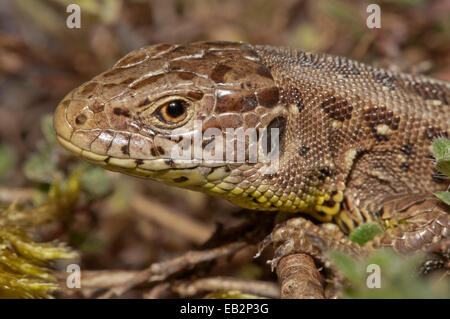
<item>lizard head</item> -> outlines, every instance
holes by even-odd
[[[132,52],[121,59],[109,70],[99,75],[68,94],[57,107],[54,117],[54,125],[59,141],[65,148],[91,163],[128,174],[152,179],[186,188],[199,189],[231,200],[245,207],[262,209],[271,208],[264,194],[272,188],[264,183],[252,184],[251,180],[258,181],[263,177],[262,169],[267,168],[269,164],[260,160],[257,154],[268,154],[276,148],[281,149],[280,141],[284,140],[286,121],[286,108],[280,104],[278,88],[270,72],[249,44],[218,42],[199,42],[184,46],[163,44],[146,47]],[[276,129],[278,140],[272,142],[272,129]],[[244,131],[243,144],[238,144],[241,139]]]

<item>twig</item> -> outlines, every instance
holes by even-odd
[[[98,298],[109,298],[113,296],[119,296],[137,285],[146,282],[151,282],[163,280],[169,276],[183,270],[189,269],[202,262],[213,260],[217,258],[227,256],[233,254],[248,245],[246,242],[237,242],[235,243],[229,244],[213,249],[202,251],[191,251],[181,256],[171,260],[159,263],[155,263],[146,269],[137,273],[125,283],[115,287],[114,287]]]
[[[201,244],[211,237],[214,227],[200,223],[185,215],[179,214],[175,212],[167,206],[147,199],[141,195],[135,195],[131,201],[131,206],[137,213],[146,218],[151,219],[164,227],[182,235],[197,244]]]
[[[277,273],[281,286],[281,298],[286,299],[325,299],[324,292],[320,279],[320,274],[316,267],[312,258],[308,255],[300,253],[287,256],[281,259],[277,267]]]
[[[226,290],[227,291],[238,291],[254,295],[272,298],[280,298],[280,290],[277,284],[270,282],[252,280],[238,279],[230,277],[218,277],[203,278],[196,280],[181,281],[175,284],[172,288],[173,290],[182,296],[187,297],[196,295],[201,292]]]

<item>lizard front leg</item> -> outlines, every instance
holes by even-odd
[[[328,261],[323,257],[323,252],[329,250],[336,250],[357,257],[361,257],[374,250],[388,247],[401,254],[405,254],[420,250],[427,252],[434,246],[442,242],[447,242],[450,237],[450,218],[446,207],[432,195],[418,194],[409,194],[389,197],[382,202],[381,208],[377,213],[377,219],[386,230],[362,246],[351,241],[335,224],[327,223],[316,225],[303,217],[296,217],[276,226],[273,232],[264,239],[260,246],[260,251],[272,243],[275,247],[274,259],[270,261],[273,270],[282,257],[295,253],[307,253],[327,267]],[[449,244],[442,248],[440,244],[438,254],[444,257],[448,254]],[[434,265],[445,265],[447,261],[433,262]],[[436,248],[429,252],[436,255]]]

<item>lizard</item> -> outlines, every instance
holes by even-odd
[[[434,169],[432,142],[439,137],[448,137],[450,130],[450,83],[421,75],[414,75],[386,70],[342,57],[287,48],[234,42],[196,42],[183,45],[165,44],[152,45],[130,52],[109,69],[69,93],[57,106],[54,116],[54,126],[58,140],[63,147],[86,161],[110,170],[203,192],[226,199],[242,207],[254,210],[302,213],[276,226],[261,244],[260,251],[270,243],[276,246],[272,267],[276,267],[280,258],[297,251],[305,252],[319,259],[324,249],[330,248],[357,254],[388,246],[401,253],[423,250],[450,238],[450,221],[448,209],[433,196],[434,192],[448,188],[450,182]],[[252,146],[261,147],[267,152],[277,150],[277,161],[252,160],[246,151],[243,160],[237,161],[233,154],[227,162],[225,153],[235,150],[238,139],[228,129],[263,132],[243,142],[248,151]],[[358,226],[370,222],[377,222],[385,230],[363,246],[350,241],[347,235]],[[186,160],[176,157],[173,152],[180,144],[190,157]],[[202,152],[212,148],[220,160],[208,161]],[[231,135],[231,147],[223,146],[225,137]],[[209,129],[215,129],[216,134],[205,135]],[[312,219],[302,218],[305,213]]]

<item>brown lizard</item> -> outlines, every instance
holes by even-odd
[[[392,72],[340,57],[269,46],[222,42],[201,42],[184,45],[153,45],[131,52],[106,71],[69,93],[58,106],[53,120],[59,142],[67,149],[85,160],[109,169],[219,196],[245,208],[308,214],[322,223],[314,223],[301,217],[293,218],[278,226],[261,246],[274,242],[277,248],[272,266],[283,256],[300,250],[320,259],[321,249],[330,248],[359,254],[367,250],[382,247],[392,247],[399,252],[408,252],[426,248],[450,237],[450,218],[447,210],[433,195],[434,191],[446,189],[449,184],[434,168],[431,144],[438,137],[448,137],[450,126],[450,84],[423,76]],[[260,160],[254,161],[245,152],[244,161],[208,161],[201,157],[190,160],[174,158],[172,149],[181,143],[191,154],[225,143],[216,136],[203,137],[200,143],[194,143],[198,134],[204,134],[209,128],[218,129],[225,139],[228,129],[278,129],[278,141],[270,144],[271,130],[245,142],[245,146],[261,145],[265,134],[265,152],[278,149],[279,159],[277,169],[268,173],[265,169],[274,163]],[[356,227],[371,221],[377,222],[386,230],[362,247],[348,240],[346,235]],[[236,140],[233,136],[231,147],[214,148],[215,154],[224,160],[226,151],[235,150]]]

